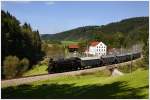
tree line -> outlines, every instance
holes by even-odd
[[[1,10],[1,30],[2,28],[1,35],[1,48],[2,60],[1,58],[2,66],[1,68],[2,72],[2,78],[10,78],[15,77],[22,74],[25,71],[29,69],[41,59],[44,53],[41,50],[41,39],[38,30],[33,30],[29,24],[25,22],[23,25],[20,25],[20,21],[13,16],[8,12]]]

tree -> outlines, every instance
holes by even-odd
[[[6,57],[3,63],[4,63],[4,67],[3,65],[4,69],[3,67],[3,73],[5,76],[5,78],[12,78],[16,76],[17,72],[17,70],[16,70],[19,65],[19,58],[15,56],[9,56],[7,57]]]
[[[30,63],[29,66],[30,69],[34,63],[35,65],[42,57],[41,44],[41,40],[38,29],[37,31],[33,31],[30,25],[25,22],[24,25],[21,26],[19,20],[18,20],[8,12],[4,12],[3,10],[1,11],[2,17],[1,23],[2,27],[2,42],[1,40],[2,46],[2,57],[1,61],[4,62],[5,57],[12,55],[12,56],[16,56],[20,59],[26,58],[28,59]],[[3,62],[2,65],[1,70],[3,70]]]
[[[116,46],[121,48],[121,46],[124,46],[124,36],[122,32],[117,32],[114,36],[114,43]]]
[[[149,67],[149,41],[147,41],[146,45],[145,43],[143,49],[144,61],[146,67]]]
[[[87,49],[88,43],[88,41],[83,41],[79,42],[79,48],[80,46],[79,51],[79,52],[83,52]]]

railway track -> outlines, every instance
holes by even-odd
[[[131,63],[131,61],[129,61],[127,62],[116,64],[110,65],[99,67],[88,69],[74,71],[68,72],[58,73],[52,74],[48,74],[38,75],[30,76],[19,78],[12,79],[8,80],[3,80],[1,81],[1,85],[2,87],[13,86],[24,84],[31,84],[29,83],[42,80],[46,80],[54,77],[66,75],[80,75],[82,73],[88,73],[98,71],[103,70],[111,66],[111,67],[115,66],[114,67],[122,65],[125,65]],[[132,61],[133,62],[134,62],[138,60],[142,58],[138,58],[138,59]]]

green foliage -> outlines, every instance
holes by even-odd
[[[4,64],[3,68],[3,72],[2,73],[4,74],[5,78],[13,78],[19,76],[21,76],[29,67],[29,60],[26,58],[21,59],[23,60],[19,60],[19,58],[15,56],[7,56],[4,61],[3,64]]]
[[[27,70],[29,67],[29,60],[27,58],[23,58],[20,62],[18,67],[17,68],[17,72],[18,70],[17,76],[21,76],[26,70],[27,72]]]
[[[65,55],[65,47],[61,45],[55,44],[48,44],[44,42],[42,44],[42,50],[45,54],[47,56],[55,59],[56,57],[56,59],[62,57],[66,56]]]
[[[7,57],[6,57],[3,63],[4,63],[3,74],[4,72],[5,78],[12,78],[16,76],[17,72],[17,68],[19,65],[19,58],[15,56],[9,56]]]
[[[123,20],[119,22],[111,23],[106,25],[98,26],[89,26],[81,27],[67,31],[51,35],[45,34],[46,35],[42,35],[42,39],[47,40],[47,39],[63,41],[62,40],[80,41],[85,40],[95,40],[102,41],[109,46],[114,47],[120,47],[120,43],[123,47],[128,47],[132,45],[138,43],[136,42],[141,42],[142,39],[145,39],[145,35],[146,35],[148,31],[148,27],[149,21],[148,17],[134,17],[136,18],[131,18]],[[143,32],[141,35],[140,30],[144,31]]]
[[[38,30],[37,31],[33,31],[30,25],[31,24],[23,23],[25,24],[21,26],[19,20],[18,20],[8,12],[4,12],[2,9],[1,14],[1,22],[2,28],[1,26],[2,32],[2,42],[1,40],[2,46],[2,63],[4,60],[4,58],[10,55],[16,56],[20,59],[27,58],[30,62],[29,67],[30,69],[32,65],[37,63],[41,58],[43,54],[41,51],[41,41],[40,36]],[[2,71],[3,69],[3,62],[2,64]],[[4,76],[5,75],[2,75],[2,79]],[[27,64],[27,61],[26,62]]]
[[[42,54],[41,49],[41,41],[38,30],[36,31],[32,31],[32,29],[29,24],[25,23],[22,27],[22,33],[24,38],[23,47],[24,56],[28,58],[30,60],[31,64],[35,64],[41,57]],[[27,51],[29,52],[26,52]]]
[[[143,49],[143,53],[145,65],[145,67],[147,67],[148,69],[149,65],[149,32],[147,27],[145,28],[141,28],[143,29],[139,30],[142,37],[141,40],[142,40],[144,44]]]
[[[28,76],[37,75],[44,74],[48,74],[47,68],[49,67],[46,65],[35,65],[37,66],[33,66],[33,68],[29,70],[24,73],[23,72],[23,76]]]
[[[145,67],[148,68],[149,66],[149,42],[147,41],[148,42],[144,45],[143,50],[144,59]]]
[[[57,44],[61,45],[61,42],[57,40],[45,40],[44,42],[48,44]]]
[[[118,68],[121,72],[126,73],[130,73],[137,70],[138,69],[145,69],[145,65],[143,59],[139,59],[135,61],[133,61],[130,63],[126,65],[124,65],[118,66]]]
[[[79,51],[80,53],[81,51],[81,53],[85,51],[87,49],[88,41],[80,41],[79,44],[79,48],[80,46]]]
[[[148,70],[138,70],[134,72],[123,76],[113,77],[101,77],[100,75],[94,74],[89,75],[71,76],[68,75],[64,76],[54,77],[48,80],[43,81],[39,81],[29,84],[21,85],[19,86],[2,88],[2,98],[16,98],[21,99],[25,98],[40,99],[46,98],[45,99],[92,99],[136,99],[134,98],[143,99],[148,99],[149,82],[148,81]]]
[[[61,41],[61,42],[64,46],[68,46],[70,44],[78,44],[78,41]]]
[[[125,37],[122,32],[118,32],[114,34],[114,45],[115,45],[120,48],[121,48],[122,45],[124,45],[124,38],[125,40],[124,36]]]

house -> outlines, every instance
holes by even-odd
[[[91,42],[89,47],[88,50],[85,51],[86,54],[88,54],[96,56],[103,56],[107,54],[107,46],[102,42],[95,41]]]
[[[78,51],[79,47],[77,44],[70,44],[68,47],[69,52],[74,52]]]

